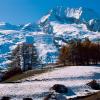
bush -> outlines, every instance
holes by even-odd
[[[54,90],[55,92],[62,93],[67,93],[68,92],[68,88],[66,86],[59,84],[55,84],[52,88],[51,86],[51,90]]]
[[[4,97],[0,100],[10,100],[10,97]]]
[[[23,100],[32,100],[32,98],[23,98]]]
[[[10,69],[4,74],[3,79],[4,80],[5,80],[9,78],[10,78],[15,75],[23,73],[22,72],[22,71],[20,67],[15,67]]]
[[[100,84],[96,82],[98,81],[95,80],[93,80],[86,85],[90,86],[92,89],[96,90],[100,90]]]

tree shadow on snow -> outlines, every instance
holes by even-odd
[[[94,73],[94,74],[91,78],[95,80],[100,79],[100,73]]]
[[[64,94],[67,96],[72,96],[77,95],[71,90],[73,89],[68,88],[68,93]]]

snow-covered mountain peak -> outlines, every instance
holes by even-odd
[[[77,8],[68,8],[66,9],[66,13],[67,17],[70,17],[83,20],[88,21],[92,19],[99,19],[100,17],[94,10],[88,8],[84,8],[81,7]]]
[[[39,22],[42,23],[46,21],[50,16],[50,14],[45,15],[47,16],[43,16]]]
[[[25,27],[33,25],[31,24],[33,23],[28,23],[23,26]]]
[[[75,8],[77,9],[71,8],[67,8],[65,11],[67,17],[72,17],[78,19],[79,19],[82,13],[82,7],[78,8]]]
[[[30,23],[23,25],[13,25],[8,23],[2,22],[0,22],[0,67],[6,66],[6,61],[8,60],[7,58],[12,51],[14,47],[21,43],[29,41],[28,43],[33,43],[37,46],[36,47],[41,59],[42,59],[43,63],[46,63],[51,62],[49,63],[55,62],[55,58],[57,58],[59,51],[59,47],[60,47],[67,42],[72,39],[76,38],[83,39],[87,37],[91,40],[94,41],[100,41],[100,19],[96,13],[93,10],[85,8],[79,7],[81,8],[70,8],[60,7],[56,7],[56,8],[49,11],[49,13],[41,18],[38,23]],[[49,60],[48,62],[46,59],[47,57]],[[32,37],[27,39],[27,37]],[[32,41],[33,40],[35,41]]]
[[[64,23],[68,23],[69,18],[75,19],[78,20],[87,22],[92,19],[99,19],[100,18],[96,12],[90,9],[86,8],[78,7],[80,8],[71,8],[61,7],[57,7],[49,11],[49,13],[41,18],[39,22],[42,23],[43,23],[47,21],[57,21],[61,23],[64,22]]]
[[[4,22],[0,22],[0,26],[5,25],[7,24]]]
[[[40,31],[39,25],[36,23],[28,23],[24,25],[21,29],[21,30],[34,32],[35,31]]]
[[[0,30],[19,30],[20,28],[20,26],[11,24],[9,23],[4,22],[0,22]]]
[[[53,29],[52,31],[53,28],[51,24],[53,22],[61,24],[85,24],[88,29],[88,30],[93,31],[100,31],[100,18],[98,14],[93,10],[92,9],[79,7],[80,8],[69,8],[61,7],[57,7],[49,11],[49,13],[41,18],[39,22],[39,24],[42,28],[43,31],[47,33],[52,33]]]

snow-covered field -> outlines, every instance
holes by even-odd
[[[9,96],[13,99],[10,100],[22,100],[23,97],[30,97],[34,99],[32,100],[43,100],[44,97],[48,94],[50,87],[51,87],[55,84],[62,84],[69,88],[68,94],[64,95],[67,98],[72,98],[77,96],[81,96],[85,95],[89,93],[96,92],[96,90],[93,90],[85,84],[87,83],[94,79],[98,81],[100,81],[100,66],[72,66],[70,67],[58,68],[50,72],[44,73],[40,75],[30,77],[26,79],[24,79],[20,81],[21,83],[0,84],[0,97],[5,96]]]

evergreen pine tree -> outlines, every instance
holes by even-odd
[[[22,44],[17,46],[13,51],[11,55],[11,60],[12,62],[8,65],[11,67],[19,67],[24,71],[30,70],[38,66],[39,63],[38,56],[35,46],[32,44],[28,44],[24,43]]]

